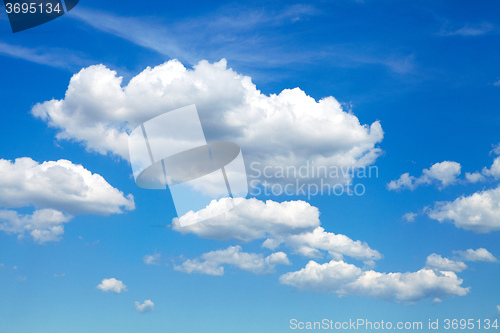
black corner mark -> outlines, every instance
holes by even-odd
[[[61,16],[72,9],[78,4],[79,0],[4,0],[5,7],[11,26],[13,33],[32,28],[45,23]]]
[[[78,4],[79,0],[65,0],[66,7],[67,11],[69,11],[73,8]]]

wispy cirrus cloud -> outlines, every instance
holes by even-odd
[[[0,55],[20,59],[39,64],[62,69],[74,71],[92,62],[81,55],[80,55],[72,51],[58,48],[32,48],[1,42],[0,43]]]
[[[443,28],[437,35],[444,36],[454,36],[471,37],[475,37],[491,33],[498,33],[498,31],[493,24],[486,22],[478,24],[467,24],[457,29]]]
[[[159,265],[159,261],[161,258],[161,257],[160,253],[155,253],[151,255],[145,255],[143,258],[143,260],[144,264],[149,265]]]
[[[179,59],[194,66],[201,58],[213,61],[225,58],[234,63],[250,66],[258,63],[260,68],[303,63],[314,63],[321,59],[328,59],[330,65],[338,67],[353,67],[371,65],[383,66],[392,72],[402,74],[413,72],[415,65],[414,55],[382,50],[375,46],[368,51],[366,47],[359,49],[352,45],[315,45],[296,47],[284,47],[296,43],[291,35],[280,32],[277,27],[290,26],[323,14],[320,10],[310,5],[298,4],[276,11],[260,9],[249,10],[241,7],[219,8],[216,13],[210,13],[203,16],[184,19],[182,21],[165,23],[145,17],[127,17],[85,8],[81,8],[71,16],[98,30],[124,39],[165,56]]]
[[[167,25],[151,18],[127,17],[91,9],[81,8],[71,16],[96,29],[125,39],[135,44],[154,51],[172,58],[178,58],[193,65],[203,58],[218,58],[222,56],[235,60],[251,59],[252,50],[265,48],[269,51],[268,37],[258,35],[254,33],[256,29],[294,23],[317,13],[314,7],[307,5],[295,5],[278,12],[269,12],[262,10],[243,11],[235,8],[230,11],[198,17],[177,22],[171,22]]]
[[[130,17],[125,17],[91,9],[79,8],[79,10],[74,12],[71,17],[78,19],[98,30],[109,33],[127,40],[135,44],[152,50],[164,55],[171,57],[178,57],[194,63],[194,61],[191,54],[180,47],[176,39],[172,30],[153,22],[147,22],[150,20]]]

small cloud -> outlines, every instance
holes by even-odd
[[[454,201],[436,202],[432,209],[427,210],[426,214],[432,219],[441,223],[448,222],[453,223],[456,227],[461,228],[479,233],[487,233],[496,230],[500,230],[500,221],[497,216],[500,216],[500,185],[496,188],[480,191],[468,196],[463,196],[456,199]],[[499,176],[500,174],[500,158],[498,158],[498,163],[494,166],[498,165]]]
[[[201,257],[184,261],[181,265],[174,265],[175,270],[190,274],[195,273],[218,276],[224,275],[224,264],[236,266],[237,268],[257,274],[269,274],[274,272],[275,265],[292,265],[284,252],[277,252],[265,257],[261,254],[243,252],[241,246],[237,246],[231,246],[224,250],[211,251],[202,255]]]
[[[407,221],[409,222],[413,222],[415,221],[415,217],[419,215],[418,214],[411,212],[404,214],[402,218]]]
[[[496,307],[499,314],[500,314],[500,305],[497,305]]]
[[[468,268],[464,262],[452,260],[443,257],[437,254],[433,253],[427,257],[426,262],[426,268],[433,269],[440,271],[445,271],[460,272]]]
[[[475,183],[484,181],[485,179],[485,178],[481,173],[477,172],[472,173],[466,172],[465,175],[466,180],[471,183]]]
[[[149,265],[158,265],[161,256],[160,253],[155,253],[151,255],[145,255],[143,258],[143,260],[144,264]]]
[[[497,260],[489,251],[484,248],[480,248],[476,250],[470,249],[469,249],[465,251],[453,251],[454,255],[455,254],[461,259],[465,261],[479,261],[492,262],[496,262]]]
[[[500,86],[500,80],[499,80],[495,82],[492,84],[495,86]]]
[[[99,289],[105,292],[109,292],[120,293],[123,291],[127,291],[127,288],[125,284],[121,281],[114,278],[109,278],[111,279],[103,279],[101,283],[96,287]]]
[[[488,23],[484,23],[480,24],[473,25],[467,24],[461,28],[455,30],[449,31],[444,31],[439,34],[445,36],[452,36],[473,37],[480,36],[491,32],[495,30],[495,28],[492,24]]]
[[[154,303],[150,300],[145,300],[142,305],[140,302],[135,301],[135,309],[140,312],[142,313],[146,312],[150,312],[154,310]]]
[[[56,278],[58,278],[66,276],[66,273],[62,273],[60,274],[54,274],[53,276]]]
[[[405,189],[413,190],[420,186],[427,186],[432,184],[436,184],[440,190],[450,185],[455,185],[458,181],[458,177],[461,173],[461,164],[453,161],[444,161],[442,162],[433,164],[429,169],[423,169],[422,174],[419,178],[410,175],[409,173],[402,174],[397,180],[393,180],[387,184],[387,189],[391,191],[399,191]]]
[[[432,304],[435,304],[443,302],[440,298],[434,298],[432,302],[434,303]]]
[[[486,176],[493,177],[496,179],[500,178],[500,156],[498,157],[496,157],[493,163],[490,168],[486,167],[483,168],[482,173],[482,174]],[[495,151],[499,150],[495,148],[494,151]]]
[[[25,282],[27,281],[27,277],[25,276],[18,276],[17,279],[19,282]]]
[[[490,155],[492,154],[496,155],[500,155],[500,143],[499,143],[495,145],[493,145],[493,149],[490,151]],[[500,80],[498,81],[493,85],[497,86],[500,86]]]

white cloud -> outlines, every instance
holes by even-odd
[[[490,168],[484,167],[481,172],[467,173],[465,174],[467,181],[471,183],[483,182],[487,180],[487,177],[491,177],[495,179],[500,179],[500,156],[499,156],[494,159],[493,163]],[[493,149],[490,151],[490,155],[492,154],[496,155],[500,155],[500,147],[500,143],[496,145],[493,145]]]
[[[424,298],[432,298],[458,295],[463,296],[469,292],[469,288],[460,287],[463,281],[453,272],[422,269],[416,272],[400,273],[382,273],[371,270],[364,271],[354,265],[339,261],[333,260],[324,264],[320,264],[314,261],[310,261],[305,268],[295,272],[286,273],[280,277],[280,283],[291,286],[301,290],[306,290],[329,293],[334,293],[340,296],[347,295],[355,295],[373,297],[383,299],[394,299],[398,301],[414,302]]]
[[[226,240],[232,239],[247,242],[258,239],[265,239],[263,246],[273,250],[281,244],[291,247],[299,254],[311,257],[317,257],[321,256],[320,250],[328,251],[330,255],[338,258],[344,255],[350,256],[361,260],[376,260],[382,257],[377,251],[370,248],[366,243],[355,241],[344,235],[327,232],[320,226],[319,213],[317,208],[304,201],[289,201],[280,203],[269,200],[264,202],[254,198],[246,199],[236,197],[236,207],[227,212],[221,214],[217,211],[224,211],[229,199],[222,199],[218,201],[212,201],[208,207],[197,212],[190,212],[179,218],[174,218],[172,225],[174,230],[184,234],[191,233],[203,238]],[[213,217],[201,223],[188,225],[184,227],[180,227],[180,221],[184,219],[187,225],[189,219],[207,215]]]
[[[495,82],[492,84],[495,86],[500,86],[500,80],[499,80]],[[500,147],[500,145],[498,146],[497,147],[497,148]],[[498,151],[497,154],[499,154]]]
[[[67,160],[51,161],[40,163],[24,156],[13,161],[0,159],[0,200],[0,206],[14,208],[32,206],[55,209],[71,214],[100,214],[105,215],[121,213],[125,210],[131,210],[135,208],[134,201],[132,195],[124,196],[122,192],[111,186],[100,174],[93,174],[82,166],[74,164]]]
[[[135,309],[140,312],[142,313],[146,312],[150,312],[154,310],[154,303],[150,300],[145,300],[141,305],[141,303],[136,301],[135,304]]]
[[[493,148],[490,152],[490,154],[500,155],[500,143],[492,145],[493,147]],[[500,80],[499,80],[496,85],[500,86]]]
[[[450,161],[446,161],[432,165],[430,169],[424,169],[421,177],[422,181],[426,183],[435,180],[441,183],[439,184],[443,187],[454,184],[461,172],[461,166],[459,163]]]
[[[459,182],[464,183],[475,183],[487,181],[487,177],[492,177],[496,179],[500,179],[500,156],[494,159],[492,166],[490,168],[484,167],[481,172],[476,171],[472,173],[466,172],[464,180],[459,180],[458,177],[461,173],[461,165],[456,162],[446,161],[432,165],[430,169],[424,169],[421,176],[417,178],[407,173],[401,175],[399,179],[391,181],[387,185],[387,189],[397,191],[405,189],[413,190],[422,185],[429,185],[433,183],[437,184],[441,189]],[[500,155],[500,144],[493,146],[493,149],[490,154]]]
[[[228,199],[214,200],[204,209],[197,212],[189,212],[178,219],[174,217],[172,225],[174,230],[184,234],[191,233],[203,238],[223,240],[235,239],[241,241],[247,242],[252,240],[265,238],[274,235],[295,234],[310,230],[320,225],[319,216],[319,210],[305,201],[287,201],[280,203],[270,200],[264,202],[254,198],[247,199],[241,198],[234,198],[236,207],[225,213],[219,214],[218,211],[224,211]],[[187,225],[192,218],[197,219],[206,215],[214,217],[203,222],[180,227],[180,220],[184,220]]]
[[[469,196],[463,196],[451,202],[439,202],[435,203],[434,207],[428,211],[428,216],[440,222],[450,222],[454,223],[456,227],[481,233],[485,233],[491,231],[500,230],[500,186],[496,187],[498,188],[477,192]]]
[[[406,213],[401,217],[408,222],[414,222],[416,217],[418,216],[418,214],[411,212],[407,212],[409,213]]]
[[[53,209],[39,209],[41,210],[36,210],[30,215],[28,214],[24,215],[12,210],[0,210],[0,229],[8,234],[17,234],[19,238],[23,238],[27,233],[31,236],[35,242],[42,244],[51,241],[58,241],[64,232],[64,228],[63,224],[70,221],[71,217]]]
[[[143,258],[143,262],[147,265],[158,265],[161,256],[160,253],[155,253],[151,255],[145,255]]]
[[[495,159],[491,167],[489,168],[483,168],[482,173],[483,175],[488,176],[494,177],[495,179],[499,179],[500,177],[500,156],[496,158]]]
[[[103,65],[93,66],[83,69],[72,77],[64,99],[48,101],[34,106],[31,113],[59,130],[57,138],[82,142],[88,149],[104,154],[115,154],[128,159],[127,133],[141,123],[166,111],[192,104],[196,104],[208,141],[229,141],[241,145],[246,163],[259,162],[263,166],[302,166],[314,162],[316,166],[363,167],[374,163],[381,151],[376,145],[383,140],[383,131],[378,121],[368,125],[362,125],[357,117],[350,112],[344,111],[339,102],[332,97],[327,97],[317,101],[298,88],[283,90],[280,94],[267,96],[261,93],[252,82],[250,77],[241,75],[228,68],[225,59],[213,64],[202,61],[192,69],[186,69],[177,59],[153,68],[148,68],[130,80],[127,86],[122,86],[122,79]]]
[[[104,292],[109,292],[120,293],[123,291],[127,291],[127,288],[125,284],[121,281],[114,278],[109,278],[111,279],[103,279],[101,283],[96,287]]]
[[[500,314],[500,305],[497,305],[496,308],[499,314]]]
[[[399,190],[406,189],[413,190],[422,185],[430,185],[436,182],[440,189],[441,189],[454,184],[458,181],[458,177],[461,173],[461,166],[459,163],[451,161],[443,161],[443,162],[434,164],[428,169],[424,169],[421,176],[417,178],[406,173],[401,175],[399,179],[391,181],[387,185],[387,190]]]
[[[40,163],[24,156],[13,161],[0,159],[0,207],[11,208],[36,207],[32,214],[21,214],[14,210],[0,209],[0,230],[10,234],[17,234],[20,239],[28,233],[37,243],[43,243],[51,241],[58,241],[64,232],[63,224],[71,220],[73,214],[96,214],[105,215],[121,213],[125,210],[131,210],[135,208],[134,200],[132,194],[125,197],[123,193],[109,184],[102,176],[92,173],[80,165],[76,165],[67,160],[51,161]]]
[[[413,177],[415,176],[410,176],[409,173],[406,173],[401,175],[399,179],[395,180],[393,180],[387,184],[387,189],[390,190],[395,190],[408,189],[412,190],[416,189],[414,184],[417,178]]]
[[[288,258],[285,252],[275,252],[265,258],[265,262],[268,266],[273,267],[279,265],[291,265],[291,263]]]
[[[472,173],[466,172],[465,175],[466,180],[471,183],[474,183],[481,182],[485,181],[485,178],[481,173],[477,172]]]
[[[497,260],[487,249],[483,248],[476,249],[478,250],[469,249],[465,251],[453,251],[454,255],[455,254],[461,259],[465,261],[477,261],[496,262]]]
[[[467,265],[460,261],[451,260],[447,258],[443,258],[443,257],[437,254],[433,253],[427,257],[426,262],[426,268],[439,270],[440,271],[449,271],[460,272],[467,269]]]
[[[250,253],[242,252],[241,246],[231,246],[224,250],[212,251],[204,254],[199,258],[184,261],[181,265],[175,265],[173,269],[187,273],[197,273],[220,276],[224,274],[224,269],[223,264],[233,265],[242,270],[248,271],[257,274],[268,274],[274,272],[275,265],[290,265],[290,262],[286,254],[282,252],[277,252],[265,257],[261,254]]]
[[[377,251],[370,248],[366,243],[359,241],[355,241],[344,235],[327,232],[321,227],[317,227],[311,232],[307,232],[296,235],[291,235],[285,238],[284,241],[287,245],[296,249],[298,253],[307,256],[318,256],[317,250],[323,250],[328,252],[330,256],[337,259],[341,259],[344,255],[361,260],[378,260],[382,258],[381,254]],[[313,252],[311,254],[310,252],[312,248]]]

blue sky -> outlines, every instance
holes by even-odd
[[[13,35],[5,13],[0,14],[1,106],[0,176],[0,332],[196,332],[289,332],[291,319],[302,321],[365,319],[396,322],[440,320],[442,332],[445,319],[499,319],[499,296],[500,164],[500,64],[497,59],[500,37],[499,4],[491,0],[478,3],[450,1],[369,1],[301,2],[286,1],[171,3],[155,2],[141,3],[81,1],[70,13],[43,25]],[[378,177],[351,179],[367,189],[363,196],[249,195],[234,213],[191,230],[176,226],[176,211],[169,192],[140,189],[134,182],[124,139],[134,126],[157,115],[190,104],[196,104],[208,139],[239,143],[247,164],[300,167],[308,161],[331,167],[378,167]],[[271,184],[283,185],[287,180],[271,178]],[[308,185],[319,179],[299,179]],[[265,259],[279,252],[280,260]]]

